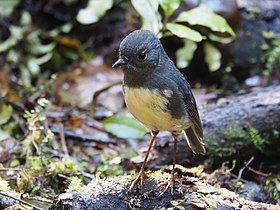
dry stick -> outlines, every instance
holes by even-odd
[[[246,168],[252,172],[258,175],[266,177],[270,176],[272,174],[262,172],[255,169],[249,166],[250,163],[254,160],[254,156],[250,158],[248,162],[245,162],[245,166],[240,169],[239,172],[238,178],[240,179],[243,172],[245,168]]]
[[[40,208],[24,200],[17,198],[13,196],[0,191],[0,195],[8,197],[15,200],[19,201],[19,202],[32,207],[39,210],[46,210],[42,208]]]
[[[270,173],[265,173],[257,170],[249,166],[250,163],[254,160],[254,156],[253,156],[248,160],[250,161],[245,162],[245,166],[240,169],[239,172],[238,177],[236,177],[240,180],[242,179],[241,177],[244,170],[246,168],[250,171],[258,175],[262,176],[267,177],[271,175]]]
[[[8,170],[13,171],[20,171],[23,169],[17,168],[0,168],[0,171],[10,171]]]
[[[59,123],[60,137],[61,142],[64,153],[66,157],[69,157],[69,154],[68,149],[66,143],[64,132],[64,127],[62,123]]]
[[[242,178],[240,178],[236,175],[232,173],[230,173],[230,176],[241,181],[245,183],[248,183],[248,181]]]
[[[75,132],[71,131],[64,131],[64,135],[70,138],[78,140],[87,141],[98,143],[108,144],[109,143],[116,144],[116,141],[110,140],[95,139],[94,137],[90,135],[80,134],[76,134]],[[51,131],[56,134],[59,134],[60,132],[60,131],[54,128],[52,128]]]
[[[241,179],[242,174],[245,168],[247,168],[250,163],[254,160],[254,156],[252,156],[246,163],[245,161],[245,166],[243,167],[239,170],[238,179]]]
[[[249,166],[247,166],[248,170],[249,170],[254,173],[258,175],[266,177],[271,176],[271,173],[265,173],[257,170]]]
[[[97,98],[102,92],[106,91],[112,87],[118,85],[122,84],[122,81],[119,81],[111,83],[104,87],[96,91],[93,95],[92,100],[92,104],[90,109],[91,113],[93,113],[96,107],[97,103]]]
[[[87,121],[83,122],[86,123],[84,124],[95,129],[102,132],[107,132],[104,128],[100,122],[93,120],[91,121]]]

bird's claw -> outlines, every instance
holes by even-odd
[[[170,178],[167,180],[159,184],[159,186],[165,186],[166,184],[165,190],[164,188],[163,192],[161,192],[160,196],[161,198],[170,187],[171,192],[172,196],[174,192],[174,182],[177,177],[178,177],[178,173],[174,173],[174,174],[172,173]]]
[[[135,187],[139,180],[140,180],[140,184],[141,188],[143,185],[143,181],[145,176],[145,172],[144,171],[140,171],[136,178],[131,179],[134,181],[131,183],[131,185],[129,189],[131,191],[132,191],[134,187]]]

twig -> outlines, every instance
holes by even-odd
[[[230,177],[231,176],[245,183],[248,183],[248,181],[242,178],[240,178],[236,175],[232,173],[230,173]]]
[[[64,135],[67,137],[72,138],[77,140],[88,141],[98,143],[108,144],[110,143],[115,144],[116,142],[117,141],[109,140],[105,140],[92,138],[94,137],[90,135],[80,134],[76,134],[75,132],[71,131],[64,131]],[[58,134],[61,132],[58,129],[52,128],[51,131],[56,134]]]
[[[103,128],[101,123],[95,120],[91,120],[91,121],[88,120],[84,122],[85,124],[86,125],[91,127],[99,131],[104,132],[108,132]]]
[[[59,123],[59,127],[60,133],[59,131],[60,137],[60,138],[63,150],[66,157],[69,157],[69,154],[68,149],[66,143],[64,132],[64,127],[62,123]]]
[[[246,168],[252,172],[258,175],[266,177],[270,176],[272,174],[262,172],[255,169],[249,166],[250,163],[254,160],[254,156],[250,158],[249,161],[245,162],[245,166],[240,169],[239,172],[238,178],[241,179],[242,174],[245,168]]]
[[[249,170],[254,173],[261,176],[267,177],[271,175],[270,173],[265,173],[257,170],[249,166],[247,167],[248,169]]]
[[[38,210],[46,210],[46,209],[35,206],[35,205],[28,202],[19,198],[17,198],[13,196],[0,191],[0,195],[5,196],[9,198],[13,199],[19,202],[32,207]]]
[[[90,109],[91,113],[93,113],[96,107],[97,103],[97,98],[102,92],[106,91],[112,87],[118,85],[122,84],[122,81],[119,81],[111,83],[104,87],[98,90],[93,94],[91,107]]]
[[[238,175],[238,179],[241,179],[242,174],[245,169],[246,168],[247,168],[250,163],[254,160],[254,156],[252,156],[246,163],[245,161],[245,166],[240,169]]]
[[[0,168],[0,171],[20,171],[23,169],[17,168]]]

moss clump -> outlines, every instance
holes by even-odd
[[[239,124],[235,123],[228,125],[225,129],[218,132],[216,132],[222,134],[213,136],[210,138],[206,139],[206,143],[209,153],[210,154],[214,156],[223,157],[228,157],[233,155],[239,152],[244,146],[249,144],[248,139],[248,135]]]
[[[246,151],[246,155],[255,150],[255,148],[262,153],[267,145],[267,140],[261,136],[257,129],[256,129],[250,125],[247,126],[247,129],[243,129],[238,123],[232,123],[224,129],[217,132],[210,138],[206,139],[206,144],[210,155],[216,157],[231,157],[235,155],[242,154],[242,151]]]
[[[250,140],[253,144],[258,150],[263,151],[263,150],[267,143],[266,144],[266,140],[261,137],[258,131],[259,130],[257,130],[250,125],[249,128],[249,136]]]

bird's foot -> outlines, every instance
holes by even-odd
[[[131,192],[134,187],[135,187],[139,180],[140,180],[140,185],[142,188],[143,184],[143,180],[146,175],[144,171],[140,170],[139,175],[138,173],[137,177],[133,178],[129,178],[129,180],[133,180],[132,181],[131,185],[129,189]]]
[[[178,177],[178,173],[172,173],[170,178],[163,182],[159,184],[159,186],[163,186],[167,185],[166,186],[164,190],[160,195],[161,198],[170,187],[171,192],[172,196],[174,192],[174,182],[177,177]]]

